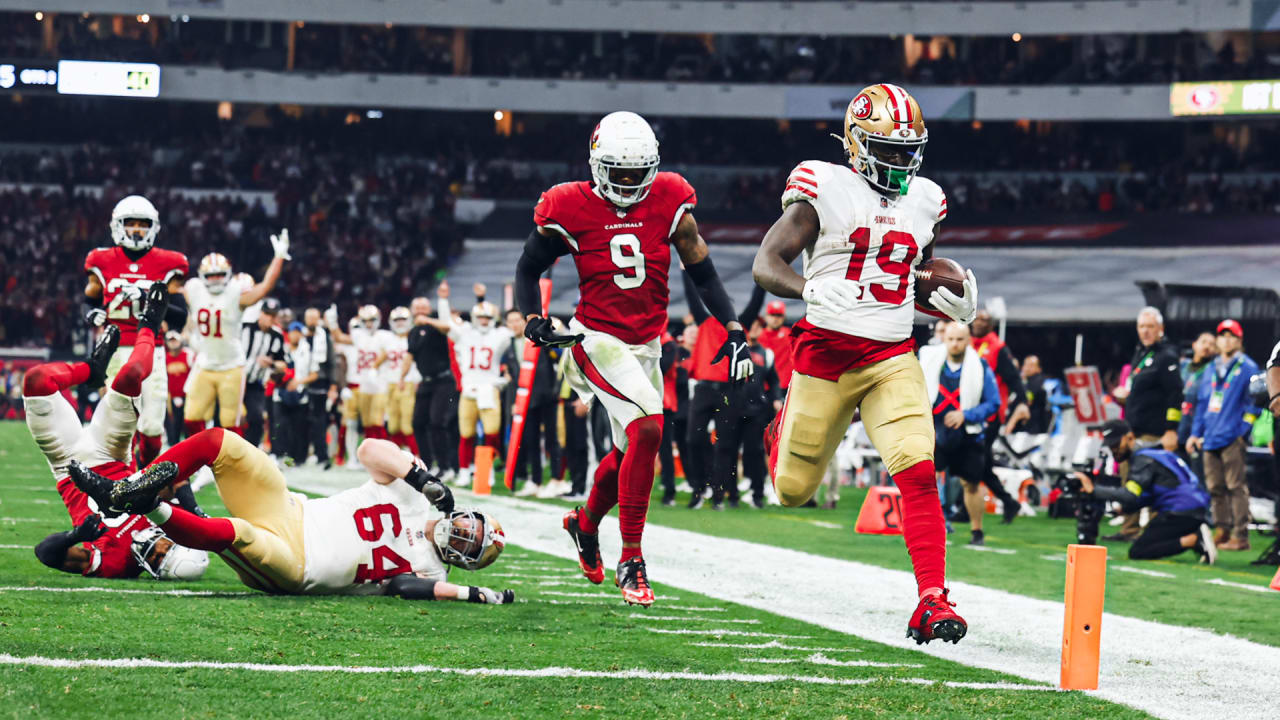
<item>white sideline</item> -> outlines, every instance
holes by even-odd
[[[683,589],[902,648],[916,649],[934,656],[1056,685],[1059,680],[1063,603],[1040,600],[967,583],[951,582],[951,597],[970,624],[970,634],[958,645],[936,643],[918,648],[904,638],[906,620],[914,606],[916,587],[906,552],[902,551],[902,571],[739,540],[723,538],[648,524],[643,545],[651,581],[656,584],[657,610],[663,607],[667,587]],[[1105,614],[1098,697],[1132,706],[1162,717],[1193,720],[1229,714],[1232,720],[1273,717],[1274,678],[1280,673],[1280,649],[1205,630]],[[459,496],[499,515],[511,544],[571,560],[576,554],[559,524],[563,508],[496,496],[477,498],[461,491]],[[606,562],[621,554],[617,520],[610,516],[602,522],[601,543]],[[797,583],[815,583],[815,592],[795,593]]]
[[[0,586],[0,593],[9,592],[33,592],[74,593],[97,592],[122,594],[217,597],[261,595],[261,593],[230,591],[197,591],[181,589],[163,590],[147,590],[94,586],[63,587],[23,586]]]
[[[730,673],[663,672],[639,669],[602,671],[554,666],[528,669],[508,668],[456,668],[427,665],[387,666],[294,665],[232,662],[188,661],[167,661],[144,658],[94,659],[68,659],[33,656],[21,657],[0,652],[0,665],[64,668],[173,669],[242,670],[258,672],[297,673],[400,674],[453,674],[467,676],[533,678],[584,678],[730,682],[767,684],[789,682],[825,685],[853,686],[881,682],[893,682],[920,685],[939,684],[954,688],[1042,691],[1054,691],[1052,687],[1008,683],[942,682],[921,678],[835,678],[822,676]]]

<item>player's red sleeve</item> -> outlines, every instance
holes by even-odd
[[[574,204],[578,202],[577,198],[581,192],[576,183],[561,183],[543,192],[534,210],[534,221],[537,226],[553,230],[564,239],[571,250],[576,252],[578,248],[576,240],[568,224],[575,213]]]
[[[164,279],[166,282],[177,277],[186,277],[189,273],[189,262],[184,253],[167,250],[159,250],[163,253],[164,261]]]
[[[86,254],[84,266],[85,271],[101,275],[101,259],[102,249],[95,249]]]
[[[671,224],[668,234],[668,238],[673,234],[684,214],[696,207],[697,203],[696,191],[690,183],[680,174],[673,172],[659,172],[650,191],[650,197],[656,198],[667,208],[663,211],[671,215]]]

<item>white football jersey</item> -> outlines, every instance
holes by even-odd
[[[484,386],[492,387],[502,384],[501,369],[502,356],[510,346],[513,336],[510,330],[504,327],[481,329],[472,324],[465,323],[456,325],[450,330],[449,337],[454,343],[454,349],[460,371],[464,395],[474,397],[475,389]]]
[[[412,572],[432,580],[446,580],[447,570],[426,530],[427,522],[444,516],[420,494],[400,479],[384,486],[371,479],[362,485],[326,498],[307,499],[303,504],[305,570],[301,594],[380,594],[388,580],[396,575]]]
[[[825,307],[807,306],[806,319],[815,326],[875,341],[901,342],[910,336],[914,317],[914,270],[923,252],[933,241],[934,226],[947,215],[946,196],[937,184],[919,175],[910,181],[908,195],[887,197],[879,192],[849,166],[817,161],[804,161],[792,171],[782,197],[783,209],[797,201],[809,202],[817,211],[820,225],[818,240],[803,253],[804,278],[840,277],[856,281],[862,286],[862,296],[853,312],[837,312]]]
[[[412,362],[407,351],[407,336],[401,336],[391,332],[385,346],[386,358],[383,364],[378,368],[384,384],[390,385],[401,382],[401,369],[404,362]],[[407,382],[413,381],[410,377],[406,377]],[[415,371],[411,370],[410,375]]]
[[[184,291],[189,308],[189,313],[194,329],[191,335],[192,345],[197,354],[195,368],[217,371],[232,369],[244,365],[244,353],[241,341],[242,309],[240,305],[241,293],[249,288],[235,277],[228,280],[223,291],[217,294],[210,293],[204,281],[198,277],[189,279],[185,284]]]
[[[353,386],[358,384],[358,354],[353,343],[335,342],[335,350],[344,357],[346,368],[346,383]]]
[[[374,364],[380,351],[389,351],[394,334],[385,329],[372,330],[362,329],[358,333],[353,331],[352,339],[356,349],[357,363],[357,381],[363,393],[379,393],[387,390],[387,384]]]

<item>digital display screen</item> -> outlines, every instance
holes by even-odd
[[[57,90],[63,94],[151,98],[158,98],[160,87],[160,65],[145,63],[103,62],[62,60],[57,65]]]
[[[1235,115],[1280,113],[1280,80],[1245,80],[1243,81],[1193,82],[1172,83],[1170,95],[1170,111],[1173,116]]]
[[[58,82],[58,72],[55,65],[49,64],[33,64],[29,62],[0,62],[0,91],[22,92],[41,91],[53,92]]]

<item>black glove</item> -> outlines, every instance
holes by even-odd
[[[454,510],[455,504],[451,491],[440,479],[433,476],[416,463],[404,479],[406,483],[423,494],[434,507],[447,515]]]
[[[102,522],[101,517],[96,514],[91,514],[79,525],[75,526],[69,537],[76,542],[92,542],[100,537],[106,532],[107,528]]]
[[[525,337],[539,347],[570,347],[582,341],[585,336],[581,334],[569,335],[555,334],[550,319],[543,317],[533,317],[528,320],[524,331]]]
[[[484,604],[509,604],[514,602],[514,591],[509,589],[500,591],[495,591],[486,587],[469,586],[467,601],[470,602]]]
[[[745,333],[742,329],[729,330],[727,338],[711,361],[713,366],[723,359],[729,359],[728,378],[731,385],[737,385],[754,373],[754,365],[751,358]]]

